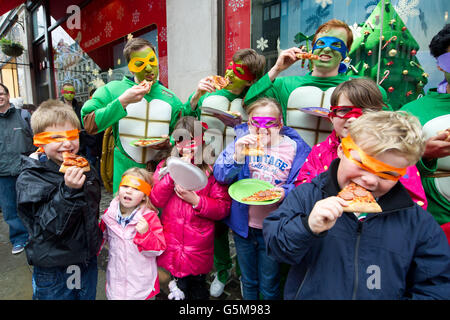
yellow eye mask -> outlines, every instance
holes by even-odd
[[[137,177],[129,175],[125,175],[122,179],[119,186],[128,186],[138,190],[149,196],[151,192],[151,187],[148,183],[141,179]]]
[[[128,66],[129,70],[136,73],[140,72],[148,65],[154,66],[158,66],[158,61],[155,52],[152,50],[145,58],[135,57],[130,60]]]
[[[54,142],[60,142],[68,140],[75,140],[79,138],[79,132],[80,131],[77,129],[66,131],[54,131],[42,132],[33,136],[33,144],[38,147]]]
[[[402,176],[406,174],[408,168],[397,168],[384,163],[368,155],[358,147],[349,134],[347,137],[343,138],[341,142],[344,154],[346,157],[358,166],[365,170],[374,174],[382,178],[387,179],[394,181],[398,181]],[[361,159],[361,161],[354,159],[350,152],[352,150],[357,151]]]

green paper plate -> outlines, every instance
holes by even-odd
[[[156,145],[162,143],[169,138],[161,137],[155,137],[155,138],[137,139],[134,140],[129,143],[131,146],[138,147],[143,147],[143,148]],[[144,146],[139,146],[135,145],[136,142],[140,140],[159,140]]]
[[[231,198],[241,203],[252,205],[266,205],[274,203],[280,199],[276,199],[264,201],[242,201],[242,199],[248,197],[256,192],[269,189],[274,188],[274,186],[268,182],[256,179],[242,179],[230,185],[228,192]]]

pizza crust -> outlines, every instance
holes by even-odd
[[[382,210],[380,206],[376,203],[368,203],[349,201],[349,206],[345,207],[343,207],[345,213],[346,212],[356,212],[373,213],[377,213],[382,212]]]
[[[242,199],[242,201],[267,201],[276,199],[281,198],[282,194],[282,193],[278,191],[274,191],[270,189],[266,189],[268,190],[264,190],[256,192],[248,197]]]
[[[68,168],[72,167],[73,166],[69,166],[61,165],[59,171],[60,172],[64,173],[66,172]],[[87,172],[90,171],[90,166],[89,164],[86,166],[81,168],[83,172]]]
[[[263,156],[265,154],[263,149],[251,148],[245,147],[242,152],[243,155],[250,156]]]

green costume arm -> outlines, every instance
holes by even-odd
[[[249,88],[245,97],[244,101],[245,105],[248,105],[255,101],[259,98],[264,97],[270,97],[274,98],[279,101],[280,101],[278,94],[279,89],[278,91],[275,85],[279,82],[276,78],[273,83],[269,77],[268,73],[267,73],[262,77]]]
[[[428,161],[422,158],[416,164],[417,168],[422,176],[425,176],[433,174],[437,169],[437,159],[433,159],[430,161]]]
[[[95,133],[103,131],[107,129],[110,126],[116,123],[128,114],[121,104],[118,98],[114,98],[106,85],[97,89],[93,97],[84,104],[81,110],[81,116],[83,124],[86,128],[86,121],[85,117],[93,112],[94,112],[95,116],[94,118],[97,129],[96,132],[93,132],[93,130],[89,130],[90,132]]]

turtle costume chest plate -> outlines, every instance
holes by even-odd
[[[332,87],[323,92],[319,87],[310,86],[303,86],[295,89],[289,96],[287,106],[287,126],[288,126],[296,130],[307,143],[311,146],[325,139],[332,132],[332,125],[328,119],[308,114],[300,111],[301,108],[318,107],[330,109],[330,99],[332,94],[336,87]]]
[[[139,163],[145,163],[153,159],[158,150],[147,148],[137,147],[130,145],[131,141],[138,139],[142,139],[160,137],[163,135],[169,135],[169,128],[172,112],[172,108],[170,104],[160,99],[154,99],[149,102],[143,99],[139,102],[127,105],[127,116],[119,121],[119,137],[124,150],[130,158]]]
[[[214,137],[214,145],[217,156],[226,146],[226,145],[234,141],[235,136],[234,129],[226,126],[221,120],[207,113],[202,113],[201,120],[207,123],[208,126],[208,130],[205,134],[205,141],[208,142]],[[224,111],[235,111],[240,113],[244,122],[248,120],[247,114],[242,106],[243,102],[241,98],[237,98],[231,101],[227,97],[219,95],[210,95],[204,99],[202,106],[217,109]],[[219,139],[222,143],[217,143]]]

